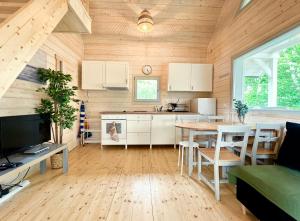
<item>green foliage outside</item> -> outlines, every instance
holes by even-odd
[[[298,44],[293,47],[287,48],[281,52],[278,67],[278,107],[288,107],[292,109],[300,109],[300,44]]]
[[[137,95],[136,95],[137,100],[156,100],[158,99],[157,95],[158,96],[157,90],[158,84],[157,86],[158,82],[157,80],[137,80]]]
[[[278,63],[278,78],[277,105],[279,108],[300,110],[300,44],[288,48],[281,51]],[[267,74],[263,73],[258,77],[244,77],[244,100],[250,108],[262,108],[268,106],[268,78]]]
[[[263,74],[259,76],[261,77],[244,77],[245,88],[244,95],[244,99],[248,106],[252,108],[267,107],[268,105],[268,78],[267,74]]]

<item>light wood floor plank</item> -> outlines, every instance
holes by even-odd
[[[100,220],[121,221],[125,220],[138,221],[171,221],[192,220],[214,221],[235,220],[256,220],[250,215],[243,215],[239,202],[235,199],[234,188],[228,185],[222,186],[221,202],[217,202],[212,191],[202,183],[196,180],[196,174],[191,179],[187,176],[181,176],[177,167],[177,150],[169,147],[155,147],[151,150],[146,147],[129,147],[128,151],[120,147],[106,147],[102,151],[98,145],[88,145],[84,147],[78,147],[70,153],[70,169],[68,175],[62,175],[61,170],[48,170],[44,176],[37,174],[30,178],[32,184],[0,207],[0,220],[79,220]]]

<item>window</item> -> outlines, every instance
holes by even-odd
[[[233,98],[244,101],[251,109],[273,109],[296,110],[300,110],[300,27],[295,29],[251,51],[234,60],[233,67],[234,76],[233,87]]]
[[[250,4],[252,0],[241,0],[240,9],[241,10],[243,10],[246,6]]]
[[[160,85],[160,81],[159,77],[152,77],[140,76],[136,76],[135,78],[134,76],[135,86],[135,101],[154,102],[158,101],[160,100],[159,89]]]

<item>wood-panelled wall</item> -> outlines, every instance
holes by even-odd
[[[107,111],[112,110],[116,111],[131,110],[154,110],[154,105],[163,105],[171,101],[176,101],[179,97],[182,102],[188,102],[191,98],[203,96],[211,96],[207,93],[171,92],[167,92],[168,68],[168,62],[181,62],[206,63],[206,48],[199,47],[195,44],[189,43],[172,42],[170,38],[170,42],[148,41],[141,39],[132,40],[124,37],[120,38],[113,36],[100,36],[93,35],[84,37],[84,43],[85,49],[84,58],[88,60],[101,60],[124,61],[129,61],[129,91],[114,91],[110,90],[106,91],[86,91],[87,99],[87,113],[94,116],[101,111]],[[146,64],[151,64],[153,71],[152,76],[161,76],[161,102],[157,103],[134,102],[133,95],[134,85],[133,76],[138,75],[142,75],[142,66]]]
[[[79,84],[79,73],[81,70],[81,61],[83,54],[83,44],[80,35],[72,34],[51,34],[44,45],[39,49],[47,54],[47,68],[55,69],[56,65],[56,61],[55,57],[56,55],[63,59],[64,72],[71,74],[73,78],[73,85],[78,86]],[[34,108],[38,106],[43,95],[35,91],[42,85],[17,79],[0,100],[0,116],[22,115],[35,113]],[[78,120],[72,130],[65,130],[64,138],[64,142],[68,144],[69,148],[71,149],[78,145],[77,135],[78,131]],[[35,56],[34,59],[39,59],[39,56]],[[81,97],[80,90],[78,96]]]
[[[117,111],[128,110],[154,110],[154,105],[163,105],[171,101],[176,101],[179,97],[184,103],[195,97],[206,97],[211,95],[208,93],[181,93],[167,92],[167,87],[168,63],[174,62],[183,63],[207,63],[207,47],[213,33],[217,20],[222,8],[224,0],[179,1],[159,0],[145,0],[141,1],[137,0],[127,1],[119,0],[105,1],[89,0],[90,14],[93,20],[92,25],[92,35],[84,35],[84,58],[88,60],[99,60],[128,61],[130,72],[130,84],[129,91],[103,91],[105,92],[90,91],[86,92],[88,97],[87,110],[89,114],[95,114],[101,111],[113,110]],[[137,103],[133,101],[133,75],[142,75],[142,66],[149,63],[153,69],[153,76],[161,76],[161,102],[148,104],[146,103]],[[154,23],[154,28],[151,33],[143,34],[137,30],[137,19],[141,11],[146,8],[149,10],[153,17]]]
[[[231,104],[232,59],[236,56],[256,47],[265,42],[279,35],[300,24],[300,1],[296,0],[253,0],[251,4],[238,14],[240,0],[226,0],[220,16],[218,24],[208,49],[208,61],[214,63],[214,77],[213,96],[217,98],[218,102],[218,113],[229,116]],[[281,121],[290,119],[296,121],[300,120],[299,114],[289,114],[282,112],[253,112],[248,115],[248,121],[260,120],[265,120],[274,121],[274,119]]]

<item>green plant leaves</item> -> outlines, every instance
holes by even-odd
[[[248,104],[243,104],[241,100],[239,100],[233,99],[234,103],[234,106],[236,111],[238,115],[238,117],[243,117],[247,114],[249,109],[247,105]]]
[[[36,91],[45,93],[48,97],[42,99],[40,104],[35,110],[36,112],[41,114],[45,113],[50,114],[52,123],[63,129],[71,129],[76,119],[76,112],[78,109],[73,107],[70,102],[76,102],[80,101],[74,98],[75,92],[79,87],[69,85],[72,80],[71,75],[62,73],[63,72],[50,69],[38,68],[38,74],[41,81],[47,85],[40,88]],[[55,140],[58,141],[57,137]],[[62,134],[59,135],[62,136]]]

